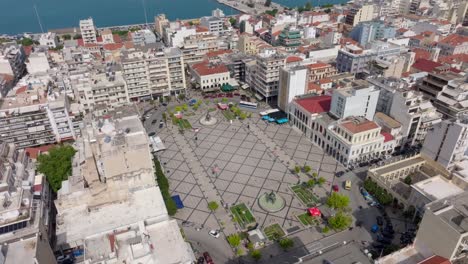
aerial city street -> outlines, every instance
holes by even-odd
[[[30,32],[24,32],[27,26],[17,21],[18,3],[0,3],[3,12],[13,12],[0,18],[0,200],[0,264],[134,264],[295,263],[320,264],[468,264],[468,0],[366,0],[325,2],[257,0],[193,0],[186,6],[148,3],[144,0],[126,3],[116,0],[114,18],[110,9],[101,10],[105,4],[86,1],[69,16],[80,16],[72,25],[63,17],[67,4],[60,3],[54,13],[43,12],[48,2],[34,4]],[[112,25],[127,7],[130,15],[121,21],[132,25]]]

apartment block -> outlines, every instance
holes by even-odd
[[[359,43],[363,47],[369,43],[376,40],[382,39],[386,39],[395,37],[396,33],[396,29],[392,26],[388,26],[382,21],[365,21],[367,22],[362,22],[358,24],[354,27],[350,33],[350,37]]]
[[[25,74],[26,70],[25,60],[26,58],[24,50],[22,46],[12,42],[10,43],[5,43],[0,45],[0,74],[5,74],[10,75],[14,77],[15,83]]]
[[[164,29],[169,26],[169,21],[166,17],[165,14],[157,14],[159,15],[155,16],[155,30],[157,34],[161,37],[164,35]]]
[[[154,178],[153,156],[150,151],[149,139],[136,111],[131,108],[120,108],[95,118],[86,117],[86,125],[80,138],[74,143],[77,151],[74,157],[72,175],[62,183],[62,187],[59,191],[55,203],[57,210],[57,248],[74,250],[78,248],[84,250],[83,261],[87,263],[102,262],[120,262],[175,263],[189,264],[195,262],[195,257],[188,243],[183,239],[176,221],[169,218],[163,198]],[[130,249],[138,248],[138,254]]]
[[[14,264],[19,262],[45,264],[52,264],[56,263],[55,257],[50,244],[53,232],[51,207],[52,203],[52,194],[46,181],[44,175],[36,174],[35,160],[32,160],[27,150],[23,149],[18,149],[15,144],[0,142],[0,158],[1,194],[1,201],[3,206],[0,212],[1,219],[0,224],[0,257],[5,264]]]
[[[67,97],[63,94],[59,94],[58,91],[52,91],[48,84],[36,84],[24,85],[15,87],[0,103],[0,140],[9,143],[14,143],[20,148],[56,143],[76,138],[75,129],[72,118],[69,114],[69,102]]]
[[[58,38],[55,32],[49,32],[47,33],[41,34],[41,35],[39,39],[39,44],[43,46],[47,46],[47,47],[52,49],[57,48],[58,44]]]
[[[263,98],[267,98],[267,100],[278,95],[279,81],[280,70],[283,66],[284,68],[286,56],[277,52],[275,49],[268,49],[263,51],[256,56],[256,64],[253,71],[251,72],[252,74],[250,86]]]
[[[427,133],[421,152],[423,154],[435,161],[440,163],[444,167],[449,169],[455,165],[455,163],[462,161],[466,157],[465,153],[468,149],[468,114],[459,115],[458,119],[452,120],[445,120],[437,124],[433,125],[431,129]]]
[[[360,6],[355,6],[350,9],[348,14],[347,15],[345,20],[346,24],[353,26],[356,26],[358,23],[372,20],[374,15],[374,9],[373,5],[364,5]]]
[[[337,89],[333,93],[330,113],[339,118],[345,118],[351,116],[363,116],[369,120],[373,120],[379,96],[379,90],[368,82],[363,80],[357,80],[352,82],[350,88]]]
[[[170,94],[178,94],[185,91],[186,86],[185,77],[185,67],[182,52],[177,48],[155,48],[143,47],[138,49],[131,49],[123,53],[121,64],[122,64],[123,76],[127,85],[128,97],[132,100],[143,100]]]
[[[206,35],[192,35],[185,38],[181,48],[180,48],[183,54],[184,62],[187,64],[189,64],[202,61],[205,55],[209,52],[218,50],[219,46],[218,42],[220,37],[210,34]]]
[[[221,34],[225,31],[224,24],[224,19],[220,17],[212,16],[210,17],[202,17],[200,20],[200,25],[207,28],[208,29],[210,33],[217,35]]]
[[[305,94],[307,90],[308,81],[308,77],[307,68],[304,66],[293,66],[291,67],[285,67],[280,70],[279,86],[278,95],[278,107],[282,110],[286,112],[289,110],[289,104],[296,96]]]
[[[86,19],[80,20],[79,25],[81,34],[84,44],[97,43],[97,35],[95,26],[92,18],[90,18]]]

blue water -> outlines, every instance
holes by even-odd
[[[145,22],[145,18],[143,6],[143,1],[145,2],[148,23],[153,23],[155,14],[164,13],[170,20],[192,18],[200,17],[211,14],[211,10],[218,8],[222,9],[226,15],[236,14],[238,12],[213,0],[0,0],[0,34],[16,34],[26,32],[40,32],[40,29],[33,6],[36,5],[44,30],[73,27],[77,27],[80,19],[92,17],[98,27],[118,25],[136,24]],[[273,0],[283,5],[293,7],[304,4],[309,0]],[[311,2],[318,5],[328,3],[340,3],[344,0],[323,0],[318,2],[316,1]]]

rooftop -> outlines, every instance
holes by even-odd
[[[295,99],[295,102],[307,111],[312,114],[315,113],[321,113],[328,112],[330,109],[332,96],[324,95],[322,96],[311,96],[300,98]]]
[[[442,221],[449,225],[461,234],[468,232],[468,206],[467,208],[468,200],[468,192],[463,192],[463,193],[445,198],[445,199],[435,201],[427,205],[427,209],[433,212],[434,214],[439,216]]]
[[[341,121],[340,126],[341,126],[353,134],[360,133],[371,130],[379,128],[379,126],[373,121],[368,120],[364,118],[356,117],[349,117]]]
[[[229,72],[229,69],[223,64],[219,64],[211,63],[207,61],[205,61],[198,63],[194,64],[191,66],[194,71],[200,76],[204,76],[216,74],[227,73]]]
[[[439,43],[447,44],[452,46],[456,46],[461,45],[468,42],[468,36],[465,36],[456,34],[452,34],[448,36],[439,41]]]
[[[412,185],[412,187],[432,201],[436,201],[437,200],[446,198],[450,196],[459,194],[463,192],[463,189],[446,180],[442,179],[441,176],[436,176],[425,180],[421,181]]]
[[[399,128],[402,126],[399,122],[387,115],[381,112],[376,112],[375,115],[374,119],[377,118],[383,121],[389,128],[394,129]]]
[[[383,166],[378,167],[374,169],[370,169],[371,172],[371,170],[377,175],[382,175],[398,170],[402,168],[408,167],[421,163],[425,164],[424,163],[426,162],[423,158],[418,155],[412,157],[387,164]]]

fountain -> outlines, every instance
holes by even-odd
[[[271,193],[266,192],[259,197],[258,202],[259,206],[265,211],[272,213],[274,213],[282,210],[285,206],[285,201],[283,197],[273,191],[269,192]]]
[[[209,110],[206,115],[200,119],[200,123],[203,125],[208,126],[215,125],[217,123],[217,119],[216,118],[211,116]]]

